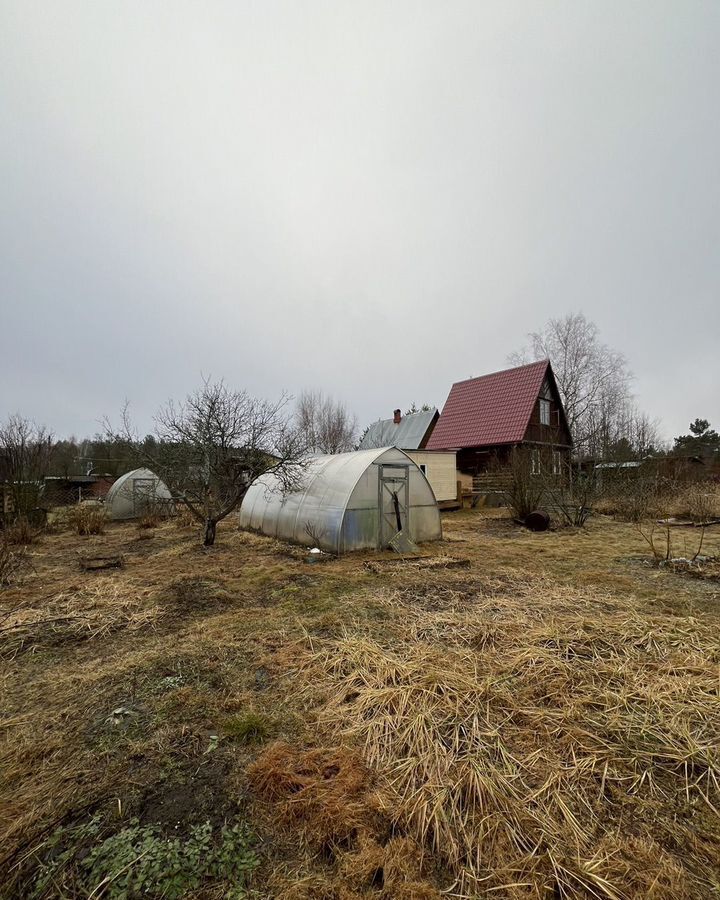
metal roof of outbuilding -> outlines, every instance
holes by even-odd
[[[428,430],[433,424],[438,415],[438,410],[434,407],[430,410],[409,414],[402,417],[400,423],[395,423],[393,419],[380,420],[370,425],[359,446],[359,450],[363,450],[384,447],[395,447],[405,450],[416,450],[421,448]]]

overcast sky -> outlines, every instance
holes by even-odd
[[[263,396],[318,387],[346,401],[363,424],[416,401],[442,405],[453,381],[506,367],[506,357],[550,317],[580,310],[597,323],[605,341],[628,356],[640,405],[662,421],[667,438],[684,430],[695,415],[720,423],[720,1],[569,2],[239,2],[0,0],[0,419],[16,409],[64,434],[93,435],[103,414],[115,414],[127,397],[143,430],[159,403],[195,388],[204,372]]]

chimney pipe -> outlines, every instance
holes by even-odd
[[[395,409],[394,412],[394,416],[393,420],[394,424],[400,424],[402,418],[401,411],[400,409]]]

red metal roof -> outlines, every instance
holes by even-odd
[[[530,364],[458,382],[453,385],[440,417],[426,447],[429,450],[451,449],[522,442],[544,378],[550,364],[548,359]]]

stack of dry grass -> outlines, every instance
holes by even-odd
[[[430,585],[420,583],[375,600],[388,606],[399,625],[384,640],[356,634],[311,650],[304,665],[309,694],[317,699],[318,683],[332,686],[321,698],[321,722],[343,740],[359,744],[368,765],[383,774],[382,809],[398,826],[407,829],[455,874],[454,896],[474,896],[487,890],[504,897],[693,898],[712,895],[720,885],[720,705],[718,675],[720,648],[715,624],[686,619],[642,616],[629,607],[614,607],[610,597],[580,596],[550,583],[525,578],[512,588],[480,579],[474,589],[465,580],[435,596]]]

